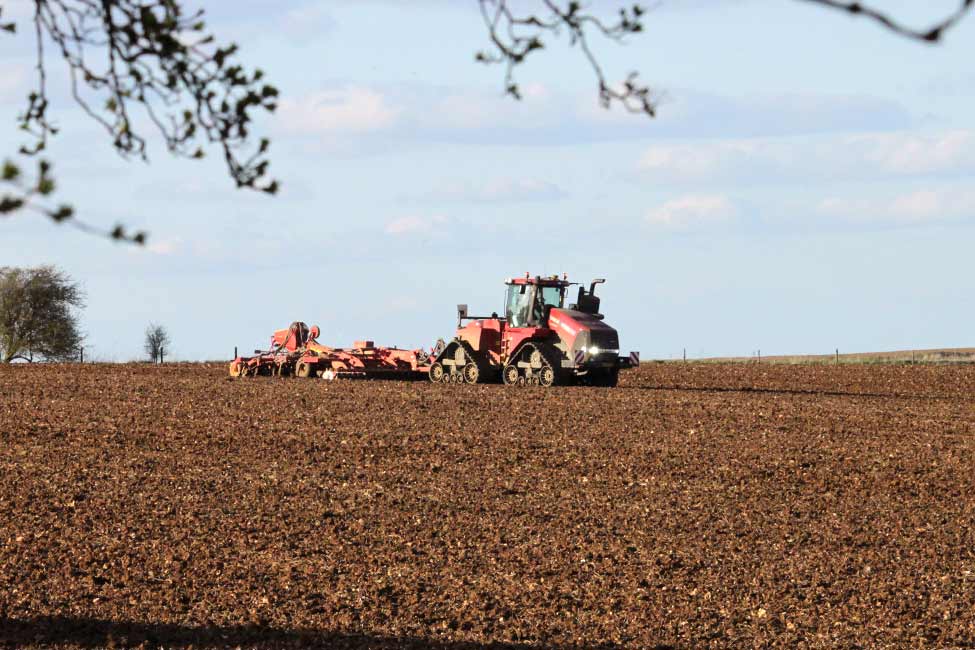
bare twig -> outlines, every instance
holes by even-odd
[[[117,241],[143,245],[147,239],[147,234],[142,231],[129,233],[123,225],[117,225],[111,229],[105,229],[94,226],[78,219],[72,207],[66,204],[51,206],[49,200],[56,187],[51,172],[51,164],[44,160],[38,162],[37,178],[27,182],[19,167],[8,161],[0,167],[0,180],[12,188],[0,196],[0,217],[23,209],[27,209],[43,215],[60,224],[65,223],[85,233],[112,239]]]
[[[114,148],[122,155],[147,159],[146,140],[135,113],[140,105],[173,154],[195,158],[204,157],[207,142],[220,148],[230,174],[236,185],[275,194],[279,183],[267,177],[269,140],[261,138],[248,154],[240,151],[253,143],[249,131],[254,111],[275,111],[279,91],[264,82],[262,70],[248,71],[235,60],[237,45],[217,46],[212,35],[206,35],[202,11],[185,15],[182,0],[33,0],[38,82],[20,119],[20,128],[33,136],[33,142],[20,148],[20,154],[31,156],[43,151],[58,128],[49,119],[45,44],[51,45],[68,68],[72,94],[77,104],[110,135]],[[44,182],[47,192],[25,191],[9,178],[3,178],[15,188],[0,199],[0,216],[23,207],[34,207],[57,221],[76,221],[69,205],[53,209],[37,205],[38,194],[46,196],[54,188],[47,162],[37,182]],[[112,239],[144,243],[145,233],[127,234],[121,226],[106,232],[78,221],[75,226],[86,232],[109,235]],[[15,32],[16,24],[0,22],[0,30]],[[19,175],[19,169],[8,162],[5,171]]]
[[[489,64],[500,64],[505,66],[505,92],[518,100],[522,94],[514,78],[514,68],[523,63],[530,54],[545,47],[543,37],[559,35],[563,30],[568,33],[570,45],[579,46],[596,77],[600,103],[607,108],[617,101],[629,111],[654,116],[656,111],[656,101],[648,86],[639,82],[638,73],[632,72],[616,87],[607,82],[606,76],[589,43],[589,32],[593,31],[610,40],[622,42],[627,35],[639,33],[643,30],[642,21],[645,11],[639,4],[619,9],[617,18],[610,23],[584,11],[580,2],[573,1],[562,4],[553,0],[541,0],[546,12],[542,14],[515,15],[506,0],[477,0],[494,51],[476,53],[476,60]]]
[[[847,12],[851,14],[865,16],[879,23],[888,29],[904,37],[927,42],[939,42],[946,31],[958,23],[971,9],[975,4],[975,0],[961,0],[959,8],[945,18],[928,29],[920,30],[908,27],[878,10],[859,2],[850,2],[838,0],[801,0]]]

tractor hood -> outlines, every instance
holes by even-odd
[[[578,351],[584,351],[587,358],[611,357],[615,360],[619,352],[619,342],[617,330],[591,314],[574,310],[555,308],[551,310],[549,318],[549,327],[557,333],[569,352],[569,358],[573,359]]]

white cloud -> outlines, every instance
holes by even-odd
[[[557,200],[565,197],[566,193],[556,184],[542,180],[530,178],[502,178],[475,183],[462,183],[448,184],[433,193],[430,198],[441,200],[450,200],[483,203],[497,203]]]
[[[34,0],[5,0],[2,6],[3,12],[2,14],[3,22],[18,21],[32,17],[36,8]],[[18,24],[18,31],[24,27]]]
[[[0,103],[6,103],[11,101],[24,100],[27,94],[27,71],[26,66],[8,63],[4,65],[4,69],[2,74],[0,74]]]
[[[386,129],[392,126],[397,120],[401,110],[389,105],[387,98],[381,93],[366,87],[350,85],[340,88],[319,91],[297,99],[282,99],[278,113],[279,124],[286,133],[304,135],[330,136],[348,134],[358,134]]]
[[[685,196],[670,200],[650,210],[647,214],[645,219],[648,224],[655,226],[678,230],[684,230],[703,226],[723,224],[736,219],[740,213],[738,209],[727,196],[721,195],[696,194]]]
[[[821,180],[902,177],[917,175],[975,173],[975,130],[954,130],[931,133],[895,132],[796,138],[763,138],[654,145],[645,150],[638,162],[638,168],[653,180],[663,182],[795,180],[803,181],[811,178]]]
[[[312,135],[329,145],[351,145],[350,136],[356,139],[349,151],[386,151],[391,137],[403,142],[497,145],[502,144],[563,146],[572,143],[621,140],[725,137],[784,136],[797,134],[862,132],[869,128],[880,132],[914,125],[902,106],[868,97],[810,95],[739,99],[681,90],[676,101],[665,98],[656,119],[630,113],[617,106],[608,111],[600,107],[594,90],[567,92],[544,84],[526,83],[521,87],[523,99],[519,102],[504,94],[499,86],[477,89],[409,82],[382,86],[362,84],[330,85],[296,99],[282,98],[278,123],[283,134]]]
[[[283,35],[292,40],[305,41],[320,38],[325,34],[332,32],[336,26],[336,20],[324,5],[310,4],[289,9],[280,17],[277,36]]]
[[[731,170],[738,169],[751,158],[762,144],[761,142],[733,141],[732,142],[670,145],[655,145],[646,150],[639,160],[640,169],[649,173],[655,178],[692,180],[705,179],[727,173]]]
[[[866,162],[890,174],[921,174],[944,173],[975,169],[975,130],[955,130],[931,134],[893,134],[860,136],[851,138],[849,142],[851,153],[861,153]]]
[[[442,215],[436,215],[428,217],[412,215],[397,218],[387,223],[384,232],[393,236],[432,232],[437,227],[447,223],[448,219]]]
[[[146,248],[151,253],[166,256],[175,254],[180,251],[182,242],[180,239],[154,240],[150,238]]]
[[[863,95],[841,95],[813,93],[759,95],[717,95],[684,88],[669,88],[655,97],[658,106],[657,117],[651,120],[627,112],[617,105],[608,110],[601,107],[591,95],[581,95],[576,99],[577,115],[584,121],[601,126],[608,131],[636,133],[657,138],[778,137],[824,133],[852,133],[870,130],[881,132],[912,127],[915,121],[905,107],[896,102]]]
[[[907,225],[914,224],[950,222],[965,219],[975,219],[975,191],[966,187],[943,187],[935,189],[926,189],[900,193],[891,197],[871,198],[825,197],[816,207],[816,211],[819,216],[855,223],[887,223]]]
[[[705,180],[713,182],[780,180],[804,181],[810,178],[832,180],[896,177],[937,174],[975,174],[975,131],[956,130],[933,133],[875,133],[808,138],[763,138],[654,145],[645,150],[638,163],[639,167],[651,180],[673,182],[695,182]]]
[[[456,130],[461,131],[485,130],[493,132],[497,138],[498,129],[510,129],[516,131],[553,126],[553,117],[558,117],[558,108],[552,93],[543,84],[530,84],[522,87],[522,100],[518,101],[498,90],[486,90],[414,89],[404,101],[410,105],[411,116],[416,125],[430,131]]]

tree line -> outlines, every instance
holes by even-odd
[[[62,270],[50,265],[29,268],[0,267],[0,363],[25,362],[59,362],[82,361],[84,337],[79,324],[79,311],[85,307],[85,293],[81,286]],[[144,350],[148,360],[160,363],[164,361],[171,342],[167,330],[160,324],[150,324],[145,331]]]

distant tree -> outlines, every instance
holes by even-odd
[[[35,268],[0,267],[0,362],[9,363],[18,359],[29,361],[64,361],[76,359],[83,337],[79,331],[75,310],[84,306],[84,295],[79,285],[71,280],[67,274],[49,265]]]
[[[146,328],[144,349],[151,362],[162,362],[165,353],[170,343],[169,335],[163,326],[155,324],[151,324]]]

